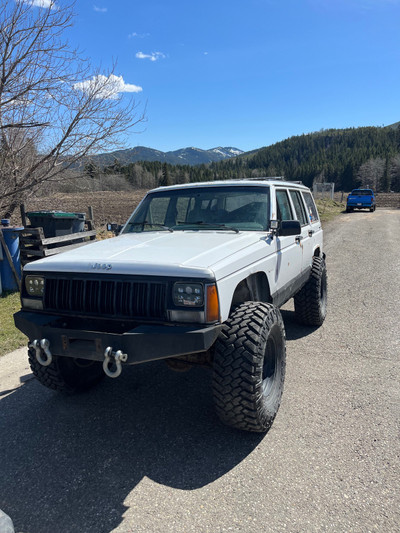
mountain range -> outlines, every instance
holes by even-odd
[[[92,157],[92,161],[97,165],[103,167],[114,164],[116,160],[121,166],[140,161],[147,161],[167,163],[175,165],[197,165],[217,162],[241,155],[243,151],[233,147],[218,147],[207,150],[191,147],[165,152],[142,146],[138,146],[133,148],[100,154]]]

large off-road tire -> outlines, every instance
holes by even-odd
[[[101,362],[81,359],[76,359],[68,357],[53,355],[53,359],[50,365],[44,366],[37,361],[35,349],[29,347],[28,352],[29,362],[33,373],[41,384],[49,388],[63,393],[70,394],[87,390],[96,385],[105,376]]]
[[[296,316],[299,322],[305,325],[312,326],[320,326],[324,322],[327,311],[327,274],[325,260],[320,257],[314,257],[311,270],[310,278],[301,290],[294,296],[294,303]]]
[[[256,432],[265,432],[270,428],[277,413],[283,392],[286,358],[286,340],[284,327],[280,311],[272,305],[259,302],[246,302],[235,309],[225,324],[215,345],[213,368],[213,395],[217,413],[222,422],[238,429]]]

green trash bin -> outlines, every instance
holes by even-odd
[[[85,219],[85,213],[66,212],[58,211],[33,211],[31,212],[27,212],[26,214],[30,221],[32,227],[42,227],[46,238],[61,236],[84,231]]]

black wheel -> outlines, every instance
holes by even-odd
[[[305,286],[294,296],[294,303],[296,316],[300,323],[311,326],[321,326],[325,319],[327,310],[327,276],[325,260],[319,257],[314,257],[310,277]]]
[[[221,331],[215,346],[213,369],[213,395],[217,413],[222,422],[235,428],[255,432],[266,432],[271,426],[279,408],[283,390],[286,358],[285,331],[280,311],[272,305],[258,302],[246,302],[235,309]]]
[[[82,359],[78,359],[62,356],[53,355],[53,359],[50,365],[44,366],[37,361],[35,349],[29,347],[28,352],[29,361],[32,371],[41,384],[51,389],[70,394],[87,390],[96,385],[105,376],[101,362]]]
[[[352,208],[348,208],[347,206],[346,211],[346,213],[349,213],[353,211],[353,209]]]

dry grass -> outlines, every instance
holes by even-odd
[[[327,222],[331,220],[337,216],[345,211],[346,203],[334,200],[326,199],[316,200],[316,202],[321,221],[323,222]]]

